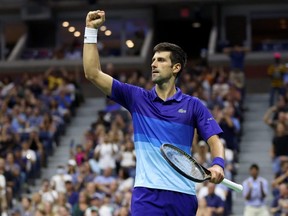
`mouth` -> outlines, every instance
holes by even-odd
[[[159,72],[155,70],[152,70],[152,74],[158,74]]]

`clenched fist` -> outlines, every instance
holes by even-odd
[[[98,11],[91,11],[87,14],[86,19],[86,27],[98,29],[105,21],[105,12],[100,10],[96,10]]]

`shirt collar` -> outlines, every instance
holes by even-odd
[[[180,102],[182,99],[182,90],[181,92],[180,88],[176,87],[176,92],[172,97],[168,98],[165,102],[169,101],[173,101],[174,100],[178,102]],[[156,92],[156,90],[155,85],[152,89],[152,97],[153,101],[159,100],[164,101],[160,98],[159,98]]]

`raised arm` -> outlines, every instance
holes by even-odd
[[[104,23],[105,19],[105,12],[100,10],[95,11],[91,11],[87,14],[86,19],[86,25],[84,38],[83,55],[83,65],[84,69],[85,77],[90,81],[106,95],[109,96],[111,95],[112,84],[113,78],[107,74],[106,74],[101,71],[101,67],[99,53],[97,47],[97,32],[99,27]]]

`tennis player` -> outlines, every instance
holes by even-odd
[[[220,183],[224,177],[224,148],[218,136],[222,131],[206,107],[201,103],[199,99],[183,94],[180,89],[175,86],[176,79],[183,69],[186,63],[186,54],[179,46],[169,43],[160,43],[154,47],[151,68],[151,72],[152,80],[155,85],[152,90],[146,90],[142,88],[118,81],[102,71],[97,46],[97,30],[105,22],[105,12],[98,10],[87,13],[84,39],[83,58],[85,77],[89,80],[107,96],[127,109],[132,115],[134,130],[134,141],[137,161],[136,164],[136,175],[131,204],[131,212],[133,216],[162,215],[195,215],[198,207],[195,188],[195,183],[178,174],[165,160],[161,155],[160,150],[161,143],[170,143],[181,148],[189,154],[194,134],[195,128],[202,138],[209,144],[213,158],[213,162],[209,169],[212,174],[211,182],[216,183]]]

